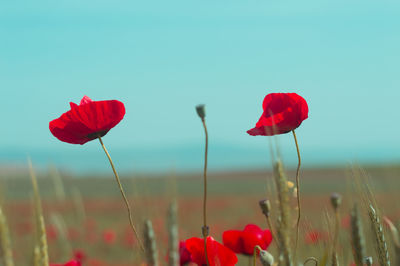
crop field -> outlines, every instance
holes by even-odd
[[[49,259],[50,263],[63,263],[77,256],[84,266],[101,265],[146,265],[145,259],[131,230],[125,207],[112,173],[101,176],[72,176],[65,173],[59,173],[53,169],[46,172],[37,173],[47,237]],[[314,257],[321,263],[331,264],[330,258],[326,258],[331,251],[334,232],[335,216],[330,200],[331,194],[335,192],[342,195],[342,203],[338,210],[340,225],[338,236],[337,252],[339,265],[349,265],[354,263],[350,216],[351,209],[355,203],[359,204],[366,242],[366,256],[371,256],[375,263],[379,261],[367,209],[363,199],[362,182],[367,182],[372,191],[381,215],[388,218],[398,228],[400,220],[400,209],[398,205],[400,181],[400,167],[395,166],[367,167],[361,171],[357,167],[345,169],[337,168],[305,169],[301,171],[301,194],[302,218],[300,224],[300,234],[297,255],[298,261],[304,262],[310,257]],[[171,203],[177,202],[177,219],[179,239],[184,240],[195,236],[201,238],[203,182],[202,173],[170,174],[157,176],[135,175],[123,175],[121,179],[132,208],[134,221],[139,231],[139,236],[143,238],[144,220],[149,219],[153,225],[158,254],[159,265],[167,265],[168,237],[167,213]],[[262,171],[246,172],[214,172],[209,174],[208,189],[208,222],[210,233],[216,240],[222,241],[222,232],[233,229],[242,230],[246,224],[255,224],[264,229],[268,228],[266,219],[261,210],[258,202],[263,199],[269,199],[272,205],[271,210],[272,231],[276,230],[278,213],[278,200],[272,172]],[[35,230],[33,192],[28,172],[21,172],[17,174],[4,172],[0,178],[1,204],[9,229],[13,256],[15,265],[31,265],[34,257]],[[293,243],[295,232],[296,203],[294,189],[289,183],[291,214],[290,235]],[[393,231],[385,224],[383,228],[389,250],[390,258],[396,263],[395,245],[392,239]],[[239,265],[252,265],[252,256],[238,255]],[[278,260],[278,253],[275,238],[267,250]],[[289,181],[294,182],[295,171],[287,171],[286,175]]]

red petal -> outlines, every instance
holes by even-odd
[[[86,95],[81,99],[80,104],[81,105],[89,103],[94,101],[93,100],[87,96]]]
[[[263,239],[264,244],[265,242],[265,247],[262,247],[262,249],[266,250],[269,246],[271,243],[273,239],[271,231],[269,229],[265,229],[267,230],[264,230]]]
[[[263,242],[263,232],[259,226],[252,224],[248,224],[243,231],[244,254],[251,255],[253,254],[255,245],[259,245],[262,249],[265,246]]]
[[[228,230],[223,233],[223,244],[227,247],[229,248],[236,253],[243,253],[244,247],[243,249],[242,232],[238,230]]]
[[[295,93],[271,93],[264,98],[263,105],[264,112],[257,123],[255,128],[249,130],[247,133],[254,136],[259,135],[267,136],[286,133],[296,129],[308,116],[308,107],[306,101],[300,96]]]
[[[119,123],[123,118],[125,114],[125,108],[122,102],[115,100],[111,100],[107,101],[93,101],[77,106],[73,104],[71,110],[65,113],[58,118],[50,122],[49,127],[53,135],[62,141],[74,144],[83,144],[100,136],[104,136],[108,131]]]
[[[210,266],[232,266],[236,264],[238,260],[235,254],[228,248],[222,245],[216,241],[211,237],[207,237],[207,254]],[[204,252],[204,240],[200,238],[191,238],[186,241],[186,247],[191,254],[192,261],[196,263],[201,266],[206,264]]]

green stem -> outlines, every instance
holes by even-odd
[[[109,161],[116,179],[121,194],[125,203],[128,213],[128,214],[130,225],[134,233],[142,251],[144,252],[145,250],[143,244],[138,235],[138,233],[134,225],[132,217],[131,209],[128,201],[124,191],[118,175],[110,155],[109,154],[103,142],[101,137],[99,136],[98,138],[103,149]]]

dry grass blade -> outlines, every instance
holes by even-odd
[[[374,207],[370,204],[369,207],[369,215],[374,235],[374,236],[376,240],[376,246],[378,254],[378,257],[380,265],[385,266],[389,266],[390,264],[389,254],[383,230],[383,227],[379,217],[378,216]]]
[[[357,205],[355,204],[351,212],[351,238],[352,242],[353,250],[354,261],[357,266],[361,266],[363,265],[363,261],[365,257],[365,240],[363,232],[362,220],[361,220],[359,211]]]
[[[282,163],[278,160],[275,166],[274,176],[278,194],[279,206],[280,213],[278,222],[277,231],[280,250],[283,260],[284,265],[292,265],[292,257],[290,243],[290,213],[289,190],[287,184],[287,179],[283,169]]]
[[[52,177],[54,188],[55,195],[58,201],[60,202],[64,202],[66,198],[65,190],[62,178],[56,167],[52,167],[50,176]]]
[[[72,248],[68,240],[67,233],[67,227],[62,216],[56,213],[52,213],[54,214],[51,214],[50,219],[51,222],[55,227],[59,236],[59,244],[61,248],[62,254],[61,258],[60,260],[64,261],[68,260],[72,253]]]
[[[44,218],[42,213],[42,209],[40,195],[36,177],[30,160],[28,160],[29,167],[32,184],[34,192],[34,207],[35,213],[36,231],[36,244],[34,254],[36,254],[36,246],[39,250],[40,258],[39,257],[40,262],[39,266],[49,266],[48,248],[47,241],[45,225]]]
[[[10,241],[8,225],[7,226],[6,218],[2,210],[1,205],[0,208],[0,265],[8,266],[12,266],[14,265],[12,253],[12,249]]]
[[[156,245],[155,236],[151,221],[150,220],[146,220],[144,226],[144,241],[145,251],[146,261],[148,266],[158,266],[158,254]]]

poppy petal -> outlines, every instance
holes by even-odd
[[[83,144],[100,136],[104,136],[108,131],[119,123],[123,118],[125,114],[125,108],[123,103],[117,100],[99,101],[92,101],[89,97],[85,96],[81,101],[80,106],[70,102],[71,109],[49,123],[49,127],[52,134],[57,138],[62,141],[73,144]]]
[[[308,106],[306,101],[302,97],[295,93],[272,93],[265,96],[263,103],[263,112],[255,127],[247,131],[248,134],[254,136],[259,135],[268,136],[287,133],[299,127],[303,120],[308,119]]]

